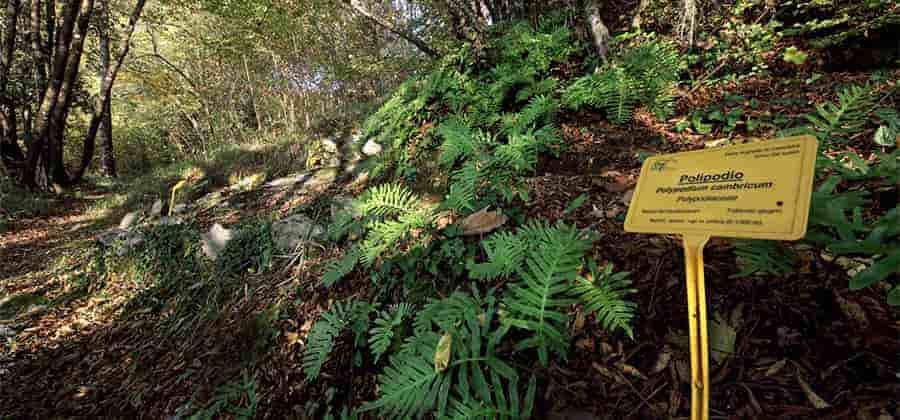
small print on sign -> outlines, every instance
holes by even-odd
[[[805,235],[817,147],[816,139],[810,136],[801,136],[750,144],[651,157],[645,161],[626,219],[625,230],[630,232],[692,234],[726,237],[789,240],[799,239]]]

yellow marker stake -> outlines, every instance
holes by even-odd
[[[686,280],[691,358],[691,419],[707,420],[710,400],[709,365],[709,347],[703,257],[703,248],[711,236],[784,240],[795,240],[805,236],[817,146],[816,139],[807,135],[772,141],[652,157],[645,161],[625,222],[625,230],[632,232],[678,234],[682,235],[685,254]]]
[[[173,210],[175,206],[175,200],[177,191],[183,187],[187,182],[186,180],[181,180],[174,186],[171,191],[170,204],[168,215],[171,217]]]
[[[708,419],[709,393],[709,370],[708,366],[709,354],[704,271],[703,258],[703,248],[708,240],[708,236],[687,235],[682,238],[685,254],[686,277],[691,358],[692,397],[691,401],[692,419],[700,419],[704,420]]]

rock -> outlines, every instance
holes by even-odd
[[[326,235],[326,229],[307,216],[302,214],[297,214],[273,223],[272,228],[273,239],[276,246],[281,252],[290,252],[294,250],[301,244],[306,242],[324,239]]]
[[[370,139],[364,145],[361,152],[367,156],[373,156],[379,154],[383,151],[383,147],[378,143]]]
[[[114,228],[98,235],[97,241],[105,247],[113,248],[116,256],[124,256],[144,243],[145,237],[143,233],[119,228]]]
[[[153,203],[153,204],[150,210],[150,217],[156,218],[161,216],[163,208],[163,204],[162,200],[158,199]]]
[[[211,260],[215,261],[219,255],[226,247],[234,235],[234,231],[225,228],[216,222],[210,229],[201,239],[202,243],[202,251]]]
[[[353,207],[354,198],[342,195],[337,195],[331,198],[330,208],[330,212],[332,219],[336,218],[339,213],[350,212],[354,218],[362,216],[360,212]]]
[[[0,325],[0,337],[12,337],[16,335],[16,331],[9,327],[4,325]]]
[[[126,214],[121,220],[119,225],[119,229],[128,229],[135,225],[139,218],[141,213],[134,211]]]
[[[178,204],[172,208],[171,214],[181,214],[186,212],[188,208],[189,207],[185,204]]]

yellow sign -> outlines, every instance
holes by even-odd
[[[816,154],[817,141],[809,135],[778,140],[652,157],[645,161],[625,223],[625,230],[630,232],[687,234],[745,238],[795,240],[804,236],[806,227]]]
[[[692,420],[707,420],[710,394],[709,371],[709,352],[703,256],[703,248],[711,236],[791,240],[799,239],[805,235],[813,180],[817,143],[810,135],[758,143],[652,157],[645,161],[626,219],[625,230],[632,232],[682,234],[685,253],[692,381],[691,414]]]

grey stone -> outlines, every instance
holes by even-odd
[[[16,335],[16,331],[9,327],[4,325],[0,325],[0,337],[12,337]]]
[[[354,218],[361,216],[361,212],[353,207],[354,199],[350,197],[342,195],[337,195],[331,198],[330,208],[330,212],[332,219],[336,218],[339,213],[350,212]]]
[[[276,246],[281,252],[289,252],[294,250],[300,245],[309,241],[314,241],[324,239],[326,235],[326,231],[324,227],[318,224],[308,216],[301,214],[297,214],[275,222],[272,226],[273,239]]]
[[[234,231],[225,228],[216,222],[210,229],[201,239],[202,243],[202,251],[208,258],[214,261],[218,258],[219,254],[223,251],[234,235]]]
[[[368,156],[373,156],[379,154],[383,151],[383,147],[378,143],[370,139],[364,145],[362,149],[362,153]]]
[[[119,227],[121,229],[128,229],[135,225],[137,221],[138,221],[140,217],[140,213],[137,211],[127,213],[120,222]]]
[[[172,225],[180,225],[184,223],[184,219],[174,216],[171,217],[167,216],[161,216],[158,222],[159,225],[167,226]]]
[[[150,210],[150,217],[156,218],[161,216],[163,207],[163,203],[161,199],[157,199],[153,204]]]
[[[117,256],[122,256],[142,245],[145,241],[145,237],[143,233],[119,228],[113,228],[97,236],[97,241],[106,247],[113,248]]]

